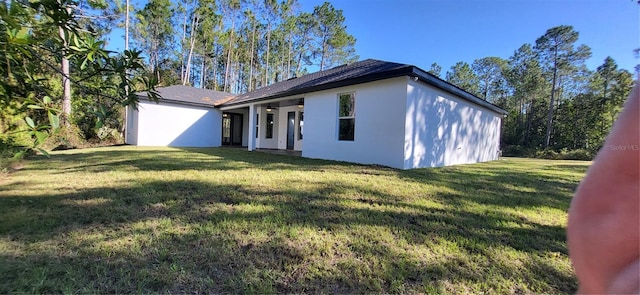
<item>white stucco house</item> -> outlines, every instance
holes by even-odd
[[[276,83],[244,94],[234,96],[228,93],[177,86],[159,89],[163,98],[158,104],[142,99],[137,110],[128,110],[126,142],[130,144],[165,146],[207,146],[236,145],[245,147],[250,151],[257,149],[277,149],[299,151],[303,157],[345,161],[366,164],[378,164],[400,169],[409,169],[481,162],[498,159],[501,123],[504,110],[424,71],[412,65],[369,59],[341,66]]]
[[[139,93],[140,99],[136,109],[132,108],[126,108],[126,115],[127,121],[126,125],[125,142],[132,145],[147,146],[207,147],[221,146],[222,137],[221,128],[222,114],[220,110],[215,108],[217,104],[233,98],[233,94],[179,85],[161,88],[158,90],[161,97],[157,103],[149,100],[144,93]]]

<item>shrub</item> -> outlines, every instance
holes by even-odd
[[[560,154],[557,152],[551,149],[547,149],[543,150],[535,151],[534,158],[549,159],[554,159],[552,160],[560,159]]]
[[[78,127],[74,124],[70,124],[67,128],[62,126],[48,138],[42,148],[49,150],[60,150],[80,148],[85,147],[86,143],[82,133]]]
[[[20,157],[16,157],[20,152],[25,150],[25,147],[17,143],[15,138],[12,136],[0,135],[0,178],[2,178],[2,175],[5,174],[11,170],[13,166],[20,162],[22,160]]]
[[[557,151],[551,149],[542,150],[536,151],[533,155],[534,158],[546,159],[559,160],[576,160],[591,161],[595,157],[595,153],[591,151],[584,149],[580,149],[572,150],[564,149]]]
[[[574,150],[562,150],[560,153],[560,159],[567,160],[581,160],[588,161],[593,160],[594,156],[595,158],[595,153],[591,152],[591,151],[583,149],[578,149]]]
[[[515,157],[528,157],[532,156],[533,153],[532,153],[531,149],[518,145],[508,145],[502,148],[502,156]]]
[[[521,146],[513,145],[508,145],[503,147],[502,147],[501,151],[503,156],[508,156],[515,157],[522,156],[522,152],[523,148]]]
[[[17,153],[25,149],[25,146],[17,142],[16,138],[12,136],[2,135],[0,135],[0,157],[3,158],[11,158]]]

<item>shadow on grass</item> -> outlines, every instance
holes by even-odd
[[[158,171],[198,170],[217,171],[235,171],[245,169],[255,169],[269,171],[316,171],[321,172],[326,169],[337,170],[354,174],[387,175],[426,184],[444,185],[460,191],[459,195],[452,195],[444,200],[459,206],[461,201],[467,201],[504,206],[529,207],[545,206],[567,211],[570,197],[566,192],[573,192],[578,185],[574,180],[555,175],[547,175],[524,170],[516,171],[511,169],[493,170],[488,175],[485,169],[459,169],[455,167],[449,167],[433,169],[419,169],[405,171],[382,167],[361,165],[350,163],[250,152],[235,148],[184,148],[163,151],[114,151],[110,150],[96,151],[86,154],[56,155],[53,161],[66,162],[79,162],[83,164],[62,168],[58,173],[85,172],[99,172],[125,170]],[[551,171],[563,171],[570,170],[584,172],[589,166],[561,164],[545,167]],[[130,156],[134,152],[138,155],[133,161]],[[481,191],[485,194],[474,194]]]
[[[169,183],[154,182],[127,189],[98,189],[52,197],[38,198],[27,204],[16,205],[21,199],[3,198],[0,202],[1,208],[14,208],[14,213],[6,214],[0,234],[13,241],[31,243],[65,239],[59,235],[93,227],[112,234],[97,241],[72,247],[76,253],[66,257],[2,257],[3,264],[13,270],[4,269],[5,282],[19,282],[23,274],[41,271],[54,281],[51,286],[44,285],[35,292],[63,292],[54,280],[80,280],[74,289],[95,285],[99,292],[197,291],[206,292],[368,292],[393,291],[390,286],[394,281],[421,286],[428,286],[444,279],[481,282],[492,278],[490,273],[470,273],[466,263],[446,262],[442,265],[423,266],[416,261],[395,253],[385,246],[360,242],[353,252],[356,257],[377,256],[387,273],[379,274],[373,269],[370,274],[360,274],[362,265],[337,265],[338,272],[317,270],[317,274],[308,277],[295,271],[313,262],[281,239],[274,239],[261,244],[244,243],[233,239],[233,233],[223,229],[211,236],[206,235],[206,227],[216,228],[223,223],[256,225],[273,222],[275,228],[298,227],[335,232],[355,226],[385,227],[410,244],[426,244],[442,239],[455,242],[467,252],[491,256],[491,247],[511,247],[517,250],[533,253],[551,251],[566,254],[563,228],[528,223],[516,217],[472,214],[464,211],[421,208],[415,213],[374,210],[379,206],[394,207],[411,206],[395,202],[388,203],[377,201],[369,208],[351,208],[340,204],[336,199],[321,196],[332,188],[301,192],[291,191],[265,195],[258,191],[248,191],[236,186],[214,186],[187,180]],[[95,250],[97,244],[139,235],[153,235],[150,242],[143,245],[152,251],[112,253],[114,258],[105,258],[105,254]],[[150,232],[122,230],[138,222],[164,218],[197,228],[183,233],[154,235]],[[263,212],[244,212],[233,209],[244,205],[262,205],[275,209]],[[548,272],[535,272],[535,280],[555,282],[558,278]],[[498,265],[505,276],[516,276],[509,265]],[[27,291],[11,285],[0,289],[4,292]],[[526,227],[515,229],[500,225],[515,222],[522,224]],[[212,211],[204,210],[219,204],[230,210]],[[556,291],[571,292],[575,286],[570,284]],[[25,262],[35,259],[39,268],[34,268]],[[53,271],[61,266],[69,272]]]
[[[524,170],[520,171],[510,169],[492,170],[487,174],[487,169],[475,168],[460,169],[456,167],[445,167],[434,169],[422,169],[397,172],[400,178],[407,179],[421,183],[428,184],[434,183],[457,189],[459,193],[442,198],[448,203],[457,206],[463,205],[463,202],[474,202],[479,204],[527,208],[547,207],[567,211],[573,191],[577,188],[578,182],[574,179]],[[582,173],[586,172],[587,166],[575,166],[572,171]]]
[[[51,161],[73,162],[59,173],[74,171],[100,172],[134,167],[141,170],[232,170],[251,169],[304,171],[343,170],[344,174],[366,174],[396,177],[402,180],[447,186],[453,192],[436,196],[434,200],[448,205],[444,209],[418,205],[402,198],[370,187],[342,182],[318,183],[311,189],[265,189],[183,180],[168,182],[156,181],[82,190],[72,193],[30,197],[0,197],[0,237],[5,243],[5,250],[0,249],[0,293],[28,292],[49,293],[69,292],[130,293],[134,292],[283,293],[452,292],[480,292],[515,293],[527,292],[570,293],[576,290],[575,278],[544,258],[551,254],[567,258],[564,228],[535,223],[515,215],[489,211],[484,214],[469,212],[464,206],[469,202],[510,207],[534,208],[540,206],[566,210],[569,200],[566,194],[554,193],[554,188],[575,187],[565,182],[532,177],[525,172],[499,171],[481,174],[483,169],[435,171],[428,170],[400,171],[384,168],[220,149],[207,149],[196,153],[140,151],[141,155],[132,161],[128,151],[102,151],[89,154],[57,155]],[[500,259],[497,249],[521,251],[529,259],[521,266]],[[417,248],[433,249],[429,260],[408,250]],[[355,190],[362,196],[350,198],[333,197]],[[467,290],[456,287],[466,282],[481,287]],[[26,246],[10,252],[7,247],[14,244]],[[55,250],[32,251],[45,246]]]
[[[223,171],[250,169],[257,169],[269,171],[278,170],[313,171],[323,171],[324,167],[351,167],[356,164],[324,160],[312,159],[247,151],[234,148],[215,148],[211,149],[189,148],[157,151],[150,150],[130,151],[94,151],[90,153],[66,154],[54,155],[51,160],[52,164],[75,162],[80,163],[66,167],[55,173],[63,173],[85,172],[94,173],[118,170],[128,171],[132,170],[147,171],[169,171],[192,170]],[[31,170],[48,169],[48,167],[30,167]],[[135,160],[130,157],[133,153],[137,154]]]

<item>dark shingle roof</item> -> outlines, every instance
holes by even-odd
[[[421,81],[461,97],[471,102],[485,107],[502,114],[507,114],[504,110],[467,92],[460,88],[436,77],[412,65],[396,63],[372,59],[368,59],[350,64],[341,66],[291,79],[260,88],[248,93],[241,94],[220,105],[223,106],[230,106],[259,101],[296,95],[346,86],[403,76],[415,77]]]
[[[196,88],[189,86],[175,85],[171,86],[158,88],[157,90],[161,97],[159,101],[169,101],[189,104],[196,105],[211,106],[211,107],[219,105],[229,100],[234,97],[234,94],[213,90]],[[145,98],[147,97],[146,93],[138,93],[139,96]]]
[[[411,66],[403,64],[368,59],[363,61],[336,67],[330,69],[309,74],[303,76],[272,84],[238,96],[223,105],[225,106],[239,104],[252,101],[275,98],[300,94],[367,82],[388,78],[392,72],[398,72],[396,76],[402,76],[402,72]]]

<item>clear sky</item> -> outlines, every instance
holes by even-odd
[[[585,44],[592,48],[592,57],[587,63],[588,68],[594,70],[608,56],[613,57],[620,67],[631,71],[640,61],[634,57],[633,50],[640,47],[640,5],[630,0],[448,0],[331,0],[335,8],[343,10],[348,31],[357,38],[356,49],[361,59],[372,58],[412,64],[427,70],[434,61],[443,67],[442,74],[458,61],[471,62],[475,59],[490,56],[507,58],[524,43],[534,44],[536,39],[544,34],[547,29],[561,25],[570,25],[580,33],[578,44]],[[314,6],[322,4],[325,0],[300,0],[303,11],[312,11]]]
[[[534,44],[536,39],[544,34],[547,29],[561,25],[570,25],[581,34],[577,44],[585,44],[592,48],[592,58],[587,61],[588,69],[595,70],[607,56],[613,57],[620,67],[631,71],[640,61],[634,57],[633,50],[640,47],[640,7],[635,0],[408,0],[330,0],[334,7],[343,10],[348,31],[357,38],[356,49],[361,59],[372,58],[415,65],[427,70],[434,61],[442,66],[442,75],[459,60],[472,63],[474,59],[490,56],[507,58],[524,43]],[[299,0],[303,11],[311,12],[314,6],[322,4],[325,0]],[[122,49],[122,42],[112,36],[112,49]]]

